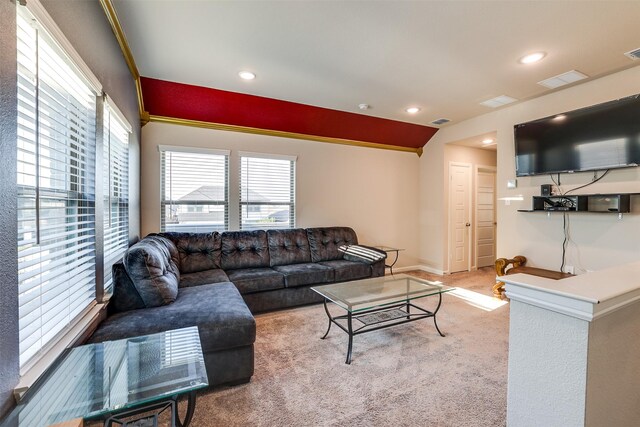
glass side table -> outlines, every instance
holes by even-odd
[[[385,268],[390,268],[390,272],[393,276],[393,266],[397,263],[400,251],[404,251],[406,249],[402,248],[398,248],[382,245],[378,245],[374,246],[371,246],[377,249],[381,250],[385,252],[389,255],[395,252],[395,256],[393,262],[385,264]]]
[[[172,426],[187,427],[190,423],[195,409],[196,390],[209,386],[197,326],[144,336],[81,346],[67,350],[26,393],[20,402],[3,423],[2,427],[43,427],[74,418],[94,419],[98,418],[105,419],[104,426],[143,425],[156,425],[158,415],[166,410],[170,410]],[[187,406],[184,420],[180,420],[178,413],[178,398],[187,394]]]

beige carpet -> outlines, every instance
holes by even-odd
[[[193,427],[233,426],[478,426],[504,426],[506,417],[507,356],[508,348],[508,304],[489,312],[482,310],[453,295],[446,295],[437,322],[446,337],[439,337],[431,318],[355,337],[352,365],[345,365],[347,335],[334,326],[326,340],[320,340],[326,329],[327,320],[321,304],[271,313],[256,316],[257,330],[255,375],[249,384],[199,394]],[[455,274],[443,277],[416,272],[420,275],[490,296],[495,274],[492,268],[484,268],[477,272]],[[438,302],[436,298],[426,298],[417,303],[428,308]]]

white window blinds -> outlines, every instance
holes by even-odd
[[[95,154],[96,92],[48,34],[33,23],[33,18],[26,9],[21,7],[18,11],[17,25],[18,53],[18,234],[20,361],[21,368],[62,330],[95,301]]]
[[[178,148],[160,147],[161,155],[161,231],[197,232],[224,231],[228,228],[228,152],[209,150],[201,150],[187,151]]]
[[[271,156],[249,153],[240,153],[241,172],[240,187],[240,230],[283,228],[295,228],[295,167],[296,161],[295,157]]]
[[[129,170],[129,125],[121,119],[109,102],[105,102],[103,121],[103,159],[104,229],[104,285],[105,293],[110,293],[112,282],[112,265],[121,259],[128,246],[129,224],[129,194],[128,190]]]

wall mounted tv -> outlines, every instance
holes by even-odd
[[[634,166],[640,165],[640,94],[617,100],[520,124],[514,126],[514,133],[517,176],[601,170]]]

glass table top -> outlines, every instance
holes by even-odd
[[[376,246],[371,246],[373,247],[381,250],[387,252],[396,252],[403,251],[406,249],[402,248],[397,248],[384,245],[378,245]]]
[[[69,350],[59,358],[43,377],[30,389],[2,425],[35,427],[44,426],[75,418],[92,418],[203,388],[209,385],[197,327],[190,327],[144,336],[76,347]]]
[[[448,292],[456,289],[447,286],[440,282],[426,280],[403,274],[387,276],[313,287],[311,289],[350,312],[357,312],[399,303],[405,301]]]

